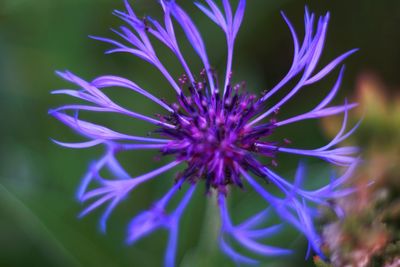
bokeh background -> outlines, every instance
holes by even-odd
[[[48,109],[73,101],[67,97],[49,95],[51,90],[67,87],[67,84],[55,76],[54,71],[68,69],[89,80],[101,74],[115,74],[129,78],[155,94],[171,99],[172,90],[151,66],[129,55],[103,55],[108,45],[89,39],[87,35],[114,36],[108,29],[122,24],[110,12],[114,9],[122,9],[122,1],[89,0],[0,0],[0,266],[161,266],[166,238],[165,232],[159,231],[133,246],[125,246],[124,237],[127,223],[137,212],[147,208],[170,186],[174,172],[169,173],[138,190],[117,209],[110,221],[108,235],[101,235],[96,225],[100,212],[95,212],[83,219],[76,219],[82,207],[74,198],[75,190],[90,161],[100,156],[101,148],[82,150],[68,150],[51,143],[50,138],[68,141],[82,140],[47,114]],[[378,95],[385,95],[390,100],[400,93],[396,90],[400,85],[400,1],[392,0],[319,1],[287,0],[249,0],[244,23],[238,38],[234,66],[234,80],[247,82],[249,89],[258,92],[272,87],[288,71],[292,55],[292,44],[289,32],[278,11],[284,10],[301,34],[303,27],[304,5],[319,14],[331,11],[331,22],[323,62],[328,63],[330,59],[356,46],[361,50],[346,61],[347,71],[336,103],[343,103],[345,95],[354,100],[361,79],[372,74],[386,86],[379,86]],[[200,187],[182,223],[178,255],[179,266],[235,266],[219,251],[215,242],[218,224],[213,198],[207,200]],[[203,33],[213,65],[222,72],[225,59],[225,44],[222,32],[188,1],[179,1],[192,16]],[[306,240],[294,232],[289,231],[278,239],[271,239],[270,243],[286,241],[297,253],[285,259],[274,258],[263,262],[262,266],[279,267],[315,266],[311,258],[305,262]],[[327,140],[329,133],[317,122],[308,122],[278,133],[281,138],[288,137],[302,147],[317,147]],[[311,108],[332,85],[336,77],[333,73],[324,81],[301,92],[280,115],[285,116]],[[234,192],[231,206],[237,219],[265,206],[250,192]],[[141,173],[154,167],[153,154],[132,154],[120,160],[134,173]],[[152,130],[145,125],[109,116],[93,117],[114,128],[143,133]],[[147,114],[158,112],[156,107],[134,96],[112,91],[113,96],[126,105]],[[160,9],[156,0],[131,0],[138,14],[160,17]],[[284,157],[279,160],[278,170],[285,175],[292,175],[297,163],[297,158]],[[388,132],[397,134],[399,116],[392,116],[377,134],[384,138]],[[326,176],[327,167],[321,163],[310,161],[310,176],[316,179]],[[161,49],[159,53],[175,76],[181,75],[167,50]],[[387,119],[398,108],[374,118],[372,123]],[[196,57],[185,42],[183,46],[191,59]],[[364,148],[368,147],[369,141],[363,141]],[[394,140],[392,147],[399,144]],[[376,105],[374,100],[368,104]]]

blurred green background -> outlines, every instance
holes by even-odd
[[[104,36],[114,36],[108,29],[122,24],[110,12],[114,9],[122,9],[122,1],[90,0],[0,0],[0,258],[0,266],[161,266],[166,239],[166,233],[160,230],[134,246],[124,246],[124,236],[127,224],[134,214],[146,208],[170,186],[174,171],[139,189],[117,209],[110,221],[108,235],[101,235],[97,229],[98,211],[81,220],[76,218],[82,206],[74,200],[75,190],[90,161],[100,156],[101,148],[82,150],[71,150],[58,147],[50,141],[50,137],[65,141],[82,140],[46,114],[48,109],[74,101],[67,97],[51,96],[49,92],[68,85],[54,75],[54,71],[68,69],[88,80],[103,74],[114,74],[130,78],[153,93],[172,100],[172,90],[151,66],[127,54],[107,56],[102,53],[109,46],[87,38],[89,34]],[[358,75],[366,70],[376,72],[392,89],[400,84],[399,68],[400,64],[400,1],[392,0],[379,1],[371,0],[343,1],[249,0],[244,23],[238,38],[234,66],[234,81],[247,81],[249,89],[258,92],[272,87],[288,71],[292,55],[292,44],[289,32],[278,11],[284,10],[302,35],[304,5],[320,14],[331,10],[331,22],[323,62],[327,63],[330,59],[354,47],[359,47],[361,51],[346,61],[347,70],[337,103],[342,103],[345,95],[352,95]],[[183,219],[177,259],[181,266],[235,266],[218,249],[215,243],[218,220],[213,199],[207,201],[200,186]],[[179,1],[185,6],[203,33],[213,65],[222,72],[225,59],[225,44],[221,30],[213,25],[188,1]],[[280,137],[288,137],[301,147],[316,147],[323,144],[326,139],[314,121],[278,133]],[[328,79],[302,92],[280,115],[284,116],[306,110],[329,90],[335,78],[334,73]],[[283,237],[298,253],[287,259],[273,259],[265,261],[262,266],[288,267],[293,266],[314,266],[304,260],[306,241],[294,232]],[[233,217],[241,218],[265,206],[249,191],[243,193],[235,192],[231,205],[237,213]],[[151,154],[125,156],[123,162],[134,174],[144,172],[154,166]],[[107,116],[98,117],[104,124],[133,132],[145,133],[150,130],[147,125]],[[128,106],[147,114],[152,114],[160,110],[141,99],[116,92],[115,97]],[[160,16],[160,9],[156,0],[131,0],[137,14]],[[279,162],[280,173],[291,175],[296,165],[296,159],[283,157]],[[180,74],[176,63],[164,48],[159,53],[176,77]],[[326,168],[318,163],[311,162],[314,177],[326,172]],[[185,51],[190,51],[186,42]],[[196,56],[192,52],[190,60]]]

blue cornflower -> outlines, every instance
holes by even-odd
[[[320,70],[316,70],[323,48],[328,27],[329,13],[319,18],[305,10],[305,37],[301,43],[293,26],[282,12],[282,16],[290,29],[294,44],[293,62],[288,72],[278,84],[259,98],[255,95],[247,92],[243,83],[231,84],[231,71],[235,41],[244,16],[246,1],[240,0],[234,12],[228,0],[222,0],[222,9],[213,0],[205,0],[206,5],[195,3],[200,9],[225,32],[227,47],[227,61],[223,84],[219,84],[212,69],[202,37],[190,17],[175,1],[159,0],[164,13],[164,24],[151,18],[139,19],[125,0],[126,12],[115,11],[115,15],[128,24],[113,31],[122,38],[124,43],[106,38],[92,38],[114,45],[107,53],[124,52],[134,55],[150,63],[158,69],[170,84],[176,95],[176,103],[169,104],[146,91],[132,81],[116,76],[102,76],[88,82],[67,71],[57,73],[64,79],[76,85],[79,90],[57,90],[53,94],[66,94],[90,103],[66,105],[50,111],[50,114],[89,140],[82,143],[70,143],[54,142],[69,148],[87,148],[102,144],[105,148],[105,154],[91,164],[78,191],[78,199],[83,202],[92,201],[82,212],[81,217],[102,206],[106,206],[100,221],[101,229],[105,231],[107,220],[114,208],[138,186],[182,164],[186,169],[173,179],[174,184],[164,197],[154,203],[151,208],[135,217],[128,227],[127,242],[132,243],[159,228],[169,230],[169,239],[165,259],[165,266],[174,266],[180,219],[198,184],[204,182],[207,195],[216,195],[221,217],[220,243],[222,250],[236,262],[245,263],[257,263],[256,259],[237,253],[227,240],[228,236],[250,252],[265,256],[289,254],[290,250],[266,245],[259,241],[281,230],[281,225],[264,226],[268,215],[272,211],[303,234],[309,241],[309,248],[321,255],[321,238],[312,221],[318,214],[315,205],[332,206],[330,200],[350,194],[354,189],[341,187],[351,176],[358,163],[356,147],[335,148],[337,144],[347,138],[358,126],[346,132],[347,114],[357,104],[329,105],[339,89],[343,74],[344,66],[340,71],[336,82],[323,100],[311,111],[281,120],[276,117],[277,112],[303,88],[319,81],[339,65],[347,57],[357,50],[352,50],[339,56]],[[311,150],[292,148],[288,140],[274,140],[274,131],[278,128],[305,120],[322,118],[344,113],[343,126],[335,138],[325,146]],[[323,159],[333,165],[345,167],[345,173],[319,189],[309,190],[302,188],[302,181],[305,177],[305,167],[300,164],[293,184],[273,171],[277,153],[286,153]],[[154,138],[124,134],[79,118],[78,111],[108,112],[120,114],[153,124],[158,137]],[[236,187],[250,187],[265,200],[266,208],[238,225],[234,225],[229,215],[226,199],[229,195],[229,189]],[[135,150],[158,150],[162,156],[167,155],[173,158],[172,162],[137,177],[132,177],[121,165],[116,158],[117,153]],[[121,87],[129,89],[149,99],[164,109],[164,114],[152,117],[129,110],[112,101],[101,89],[108,87]],[[176,81],[157,56],[148,36],[153,36],[173,52],[186,73]],[[173,19],[180,25],[187,39],[202,62],[205,68],[195,75],[189,67],[179,47],[176,37]],[[276,103],[269,101],[282,87],[295,80],[294,87]],[[173,211],[166,210],[170,200],[182,194],[181,200]],[[278,187],[283,194],[279,197],[270,193],[269,187]],[[261,163],[261,157],[270,161],[268,165]],[[108,169],[110,177],[104,177],[104,169]],[[335,209],[339,216],[344,216],[340,210]],[[68,111],[73,111],[73,115],[68,115]]]

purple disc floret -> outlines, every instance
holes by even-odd
[[[323,256],[321,251],[322,241],[313,223],[318,214],[317,205],[331,206],[339,216],[345,216],[339,208],[332,206],[332,200],[353,193],[355,188],[342,187],[352,175],[359,162],[357,147],[336,147],[356,130],[358,125],[346,131],[348,114],[357,104],[345,101],[343,105],[330,105],[339,90],[345,67],[340,68],[336,82],[318,105],[309,111],[288,118],[278,119],[288,101],[293,99],[303,88],[318,82],[341,64],[345,58],[354,53],[354,49],[339,56],[322,68],[317,68],[323,49],[328,28],[329,14],[318,17],[305,9],[305,32],[302,41],[287,17],[282,13],[283,18],[289,28],[294,44],[293,62],[286,75],[270,90],[258,96],[247,89],[245,82],[232,83],[232,70],[234,46],[244,15],[246,0],[240,0],[236,9],[232,9],[229,0],[212,1],[208,0],[195,4],[205,15],[221,28],[226,37],[227,57],[225,73],[222,82],[218,80],[209,60],[201,34],[188,14],[173,0],[159,0],[164,16],[162,23],[150,17],[138,18],[129,3],[125,0],[125,11],[114,11],[115,15],[127,24],[114,31],[122,41],[99,37],[91,37],[112,45],[108,53],[124,52],[142,59],[153,65],[170,84],[177,101],[168,103],[147,91],[128,79],[112,75],[100,76],[91,81],[85,81],[69,71],[56,73],[78,88],[58,90],[53,94],[64,94],[83,100],[86,104],[69,104],[51,110],[50,114],[88,140],[80,143],[54,142],[65,147],[81,149],[101,145],[105,147],[105,153],[90,165],[77,192],[77,198],[82,202],[90,202],[79,216],[84,216],[102,206],[106,206],[100,220],[101,230],[106,231],[106,222],[115,207],[139,186],[178,166],[184,166],[183,170],[171,179],[173,186],[161,199],[155,202],[150,209],[138,214],[128,226],[127,243],[132,243],[160,228],[166,229],[170,233],[165,258],[165,267],[176,266],[175,256],[177,247],[180,220],[198,184],[204,184],[207,196],[216,196],[221,218],[220,247],[235,262],[247,264],[257,264],[255,257],[238,253],[228,241],[232,240],[254,255],[268,256],[287,255],[291,250],[267,245],[260,241],[279,232],[284,224],[289,224],[303,234],[309,241],[309,250]],[[328,143],[321,147],[310,149],[292,147],[290,140],[273,137],[275,130],[293,123],[332,116],[344,113],[342,126],[337,135]],[[282,153],[321,159],[332,165],[343,167],[345,171],[338,177],[330,177],[327,184],[314,190],[307,190],[302,186],[307,174],[304,164],[300,164],[293,180],[283,178],[274,170],[278,161],[276,155]],[[78,116],[81,111],[116,114],[147,122],[153,126],[153,136],[139,136],[122,133],[98,124],[83,120]],[[265,203],[266,208],[236,226],[230,218],[227,200],[230,190],[236,187],[253,189]],[[120,152],[154,150],[171,161],[139,176],[132,177],[118,161],[117,156]],[[130,90],[148,99],[164,110],[161,114],[153,116],[141,114],[121,106],[106,95],[103,88],[118,87]],[[175,79],[157,56],[149,37],[154,37],[172,51],[185,72],[182,76]],[[182,29],[185,36],[202,63],[203,68],[192,72],[179,47],[175,32],[177,24]],[[283,224],[266,226],[271,213],[280,217]],[[171,198],[182,198],[175,208],[169,209]],[[276,94],[290,83],[291,87],[286,94]],[[270,187],[278,188],[282,193],[278,196],[272,194]]]

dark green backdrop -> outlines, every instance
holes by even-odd
[[[134,213],[146,208],[167,189],[171,182],[172,173],[140,189],[117,209],[109,224],[109,234],[101,235],[97,228],[98,211],[81,220],[76,219],[81,206],[74,199],[75,190],[89,162],[101,153],[101,148],[85,150],[67,150],[51,143],[50,137],[68,141],[81,140],[47,114],[48,109],[73,100],[67,97],[51,96],[49,91],[67,86],[53,74],[56,69],[69,69],[87,79],[103,74],[115,74],[128,77],[152,92],[168,98],[172,89],[168,87],[160,75],[147,64],[128,55],[102,55],[108,45],[86,38],[90,34],[105,36],[113,36],[109,29],[122,23],[110,14],[113,9],[122,9],[122,1],[86,0],[0,0],[0,266],[160,266],[167,235],[161,230],[132,247],[125,246],[123,241],[127,223]],[[351,95],[358,74],[364,71],[375,71],[392,87],[400,84],[399,68],[400,64],[400,1],[391,0],[379,1],[373,0],[341,1],[249,0],[245,21],[238,38],[234,67],[236,81],[246,80],[250,90],[259,91],[269,88],[282,77],[288,69],[292,54],[292,45],[289,32],[278,12],[283,9],[292,20],[299,32],[303,32],[303,14],[305,5],[317,13],[331,11],[331,23],[323,62],[356,46],[362,50],[347,60],[347,71],[338,101],[343,101],[345,95]],[[200,187],[183,221],[178,259],[182,266],[234,266],[218,250],[215,242],[215,228],[218,224],[213,200],[207,201]],[[179,1],[185,6],[203,33],[213,65],[223,70],[225,45],[222,33],[214,26],[188,1]],[[308,123],[278,134],[294,139],[299,146],[314,147],[323,144],[325,139],[317,127],[319,123]],[[289,114],[307,108],[311,102],[323,95],[335,79],[335,74],[317,86],[303,91],[283,112]],[[262,266],[291,267],[312,266],[311,261],[303,264],[306,244],[296,233],[284,237],[298,253],[288,260],[274,259]],[[237,193],[232,204],[239,218],[250,209],[263,208],[251,192]],[[153,167],[152,155],[133,155],[122,159],[133,172],[140,173]],[[138,14],[160,16],[160,11],[156,0],[131,0]],[[118,129],[143,132],[149,130],[143,125],[106,116],[101,120]],[[157,112],[156,107],[149,106],[140,99],[123,95],[116,95],[126,104],[147,114]],[[280,173],[292,174],[296,161],[289,157],[280,159]],[[324,172],[324,168],[314,163],[313,176]],[[174,68],[170,55],[161,49],[160,54]]]

